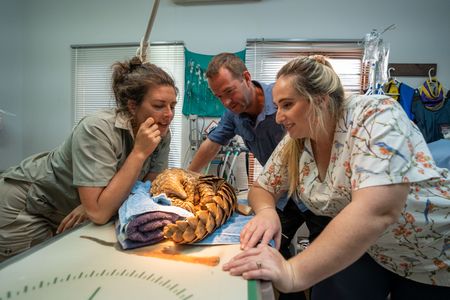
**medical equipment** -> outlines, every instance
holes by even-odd
[[[387,75],[388,71],[389,45],[385,44],[381,37],[386,31],[395,29],[395,23],[386,28],[380,33],[375,29],[374,29],[364,37],[364,50],[363,63],[369,68],[367,95],[374,94],[384,94],[383,88],[383,84],[388,81]]]
[[[231,140],[229,144],[223,147],[219,153],[224,157],[219,161],[217,168],[217,175],[224,178],[237,190],[239,190],[238,185],[238,181],[236,177],[235,169],[237,160],[239,156],[244,152],[248,156],[249,151],[246,147],[241,145],[235,140]],[[209,171],[210,166],[212,162],[208,166],[207,171]],[[248,166],[246,168],[248,171]],[[248,161],[248,158],[245,160]],[[247,179],[248,182],[248,176]]]

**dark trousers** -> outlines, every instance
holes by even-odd
[[[289,248],[291,241],[295,235],[299,227],[305,222],[310,233],[309,240],[312,241],[316,238],[332,218],[321,216],[317,216],[310,211],[302,212],[299,209],[292,199],[290,198],[283,211],[277,209],[281,224],[283,236],[282,236],[280,248],[280,253],[287,259],[292,256]],[[281,293],[279,295],[279,300],[301,300],[306,299],[304,292],[296,292],[287,294]]]
[[[386,269],[373,260],[368,254],[364,254],[360,259],[345,269],[313,286],[311,290],[311,300],[326,300],[330,299],[337,300],[357,300],[361,299],[368,300],[386,300],[389,294],[389,300],[422,300],[426,299],[439,300],[450,299],[450,287],[435,286],[421,283],[410,280],[396,274]]]

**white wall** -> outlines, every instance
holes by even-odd
[[[0,36],[1,40],[0,73],[1,90],[0,107],[18,113],[18,118],[8,120],[6,127],[0,134],[0,170],[18,162],[23,157],[36,152],[50,149],[61,143],[71,130],[72,110],[70,84],[70,44],[81,44],[138,42],[144,33],[153,1],[137,0],[128,1],[116,0],[0,0]],[[167,41],[182,40],[191,51],[207,54],[213,54],[224,51],[236,51],[244,49],[246,38],[359,39],[374,28],[381,30],[395,22],[397,29],[384,33],[384,40],[390,43],[391,49],[390,63],[438,63],[438,78],[448,88],[450,84],[450,41],[449,37],[450,21],[450,1],[446,0],[339,0],[264,0],[257,2],[180,6],[169,0],[162,0],[150,41]],[[415,88],[426,78],[399,78]],[[3,56],[3,47],[8,46]]]
[[[16,114],[18,116],[14,117],[0,114],[2,120],[2,124],[0,130],[0,171],[10,164],[15,163],[21,160],[23,156],[22,130],[23,116],[22,110],[23,96],[23,78],[22,74],[23,44],[22,27],[23,19],[21,11],[22,7],[21,3],[14,0],[1,0],[0,11],[0,109]]]

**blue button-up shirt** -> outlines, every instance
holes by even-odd
[[[237,135],[241,136],[246,146],[259,162],[262,166],[265,164],[274,150],[285,134],[285,130],[283,126],[276,123],[275,119],[277,110],[273,102],[272,90],[274,84],[266,84],[254,81],[252,82],[263,89],[265,104],[261,113],[257,117],[254,121],[247,113],[235,114],[226,108],[217,127],[209,133],[208,138],[212,141],[221,145],[226,145]],[[278,208],[283,209],[286,204],[288,199],[282,196],[277,205]],[[305,212],[306,208],[302,202],[295,201],[301,210]]]
[[[246,146],[259,162],[262,166],[265,164],[275,148],[284,136],[285,130],[283,126],[276,123],[275,119],[276,113],[276,108],[273,102],[272,92],[273,84],[266,84],[253,81],[256,85],[260,86],[263,90],[265,102],[264,108],[254,121],[248,114],[244,113],[238,115],[226,109],[217,127],[209,133],[208,138],[214,142],[226,146],[235,135],[241,136]]]

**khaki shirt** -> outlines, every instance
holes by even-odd
[[[124,113],[116,113],[115,109],[106,109],[82,119],[62,145],[50,152],[41,153],[26,158],[18,165],[10,168],[3,173],[2,177],[15,179],[32,183],[27,196],[27,210],[31,213],[41,214],[58,223],[80,203],[77,186],[105,187],[122,166],[132,149],[134,138],[129,119]],[[170,133],[160,143],[155,150],[145,161],[138,179],[142,180],[150,172],[158,173],[167,168],[170,142]]]

